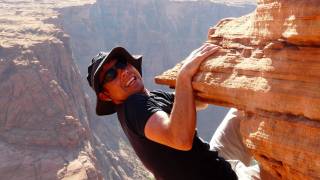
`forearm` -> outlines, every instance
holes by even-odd
[[[171,130],[173,139],[174,139],[175,143],[179,144],[182,148],[187,150],[191,148],[195,131],[196,125],[196,110],[192,86],[192,78],[184,75],[180,74],[177,79],[176,86],[176,93],[172,111],[170,117],[170,124],[169,126]]]
[[[146,124],[145,129],[145,134],[147,138],[154,141],[171,147],[176,149],[183,150],[189,150],[192,148],[193,140],[195,132],[196,124],[196,107],[194,98],[193,93],[192,82],[192,78],[197,71],[201,63],[210,55],[217,51],[218,47],[214,45],[210,44],[204,44],[199,48],[194,51],[187,57],[178,74],[176,84],[175,99],[172,111],[169,117],[165,112],[158,111],[151,116]]]

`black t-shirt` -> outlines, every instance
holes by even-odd
[[[196,131],[193,144],[191,151],[182,151],[157,143],[146,138],[144,132],[145,125],[150,116],[157,111],[164,111],[170,115],[174,99],[174,94],[160,91],[153,91],[150,96],[140,93],[132,95],[118,108],[118,115],[121,125],[125,132],[134,150],[145,166],[154,174],[157,179],[174,180],[199,180],[206,179],[229,180],[237,179],[236,175],[231,168],[230,164],[222,158],[218,156],[217,152],[209,150],[209,144],[201,140],[198,136]]]

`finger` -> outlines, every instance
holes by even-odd
[[[208,47],[220,47],[218,45],[206,42],[205,44],[208,44]]]
[[[211,43],[207,42],[203,43],[210,47],[220,47],[218,45]]]
[[[195,56],[201,54],[201,51],[204,51],[202,50],[208,46],[208,43],[207,43],[205,44],[204,44],[190,53],[190,56]]]
[[[201,52],[201,54],[205,53],[209,51],[212,52],[210,51],[215,51],[219,48],[216,46],[212,45],[208,45],[207,47],[206,45],[206,49],[205,47]]]
[[[211,50],[212,49],[212,45],[211,47],[208,43],[206,46],[205,45],[203,49],[200,49],[202,50],[198,53],[201,54],[202,54],[206,52]]]
[[[193,51],[192,52],[191,54],[195,54],[200,52],[207,46],[203,45]]]
[[[190,56],[201,56],[205,53],[203,52],[206,52],[215,47],[220,47],[216,45],[211,43],[204,43],[202,46],[197,49],[195,49],[195,50],[191,52]]]
[[[215,46],[213,47],[209,50],[208,49],[208,54],[212,54],[216,52],[221,48]]]
[[[201,51],[209,47],[210,45],[210,43],[205,43],[198,49]]]
[[[212,47],[206,50],[201,52],[200,55],[203,56],[210,56],[211,55],[220,49],[219,47],[214,47],[216,46]]]
[[[204,43],[204,49],[210,49],[215,47],[219,47],[217,45],[209,43]]]

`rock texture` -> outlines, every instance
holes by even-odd
[[[35,1],[9,0],[2,0],[0,8],[0,147],[0,179],[26,180],[33,179],[152,179],[151,175],[145,170],[124,138],[114,117],[97,118],[92,109],[95,102],[84,93],[85,89],[77,65],[85,78],[87,65],[90,58],[100,50],[105,50],[120,44],[124,45],[134,52],[144,53],[145,65],[144,77],[151,80],[155,72],[173,64],[177,58],[188,52],[188,48],[180,48],[182,44],[187,44],[190,50],[203,40],[201,36],[209,25],[205,17],[212,16],[211,22],[226,16],[225,12],[233,16],[238,16],[253,10],[254,5],[238,7],[216,4],[204,1],[196,2],[175,2],[167,0],[99,0],[95,2],[91,0],[39,0]],[[191,22],[193,28],[186,28]],[[192,37],[186,42],[186,36]],[[75,59],[78,64],[74,64]]]
[[[236,107],[245,111],[245,115],[241,125],[241,131],[245,143],[259,162],[261,166],[276,178],[283,179],[320,179],[320,144],[318,138],[320,134],[320,50],[320,19],[319,1],[315,0],[308,1],[260,0],[256,10],[251,14],[235,19],[223,19],[214,27],[209,30],[208,42],[216,44],[222,47],[219,51],[202,64],[198,73],[193,80],[193,86],[197,97],[202,100],[213,104]],[[182,62],[170,70],[155,78],[156,82],[174,87],[176,76]]]
[[[58,13],[52,8],[59,8],[90,3],[90,1],[14,1],[2,1],[0,11],[0,107],[0,163],[0,179],[20,180],[25,179],[103,179],[96,162],[88,120],[87,107],[88,102],[82,89],[79,71],[73,62],[68,36],[64,33],[54,24],[44,23],[50,18],[55,18]]]

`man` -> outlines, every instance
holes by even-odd
[[[96,93],[97,99],[96,113],[99,115],[105,115],[112,114],[116,112],[121,125],[133,148],[145,167],[151,171],[157,179],[173,180],[188,179],[237,179],[237,175],[231,168],[230,164],[221,157],[219,157],[217,151],[210,150],[210,146],[199,138],[196,131],[196,109],[192,86],[192,78],[203,61],[218,50],[217,46],[210,44],[204,44],[199,48],[192,52],[185,60],[182,67],[178,73],[176,84],[175,94],[159,91],[150,92],[145,88],[142,80],[141,65],[142,57],[134,57],[121,47],[114,48],[110,53],[100,53],[92,59],[92,63],[88,68],[88,81],[90,85]]]

